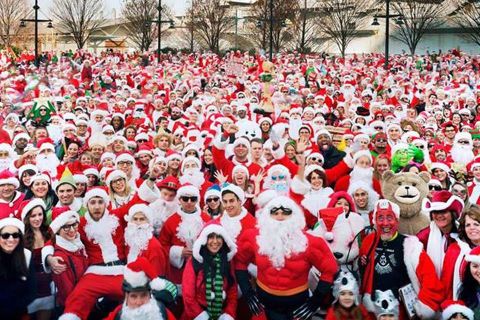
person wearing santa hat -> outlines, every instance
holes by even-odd
[[[169,273],[167,278],[177,285],[181,285],[181,279],[186,261],[192,254],[193,243],[203,227],[204,223],[210,220],[209,216],[200,210],[199,203],[200,194],[198,188],[191,185],[183,185],[177,191],[177,198],[180,206],[178,211],[169,217],[165,222],[160,232],[159,239],[161,244],[168,251],[170,266]]]
[[[52,215],[52,221],[50,228],[55,238],[53,248],[54,248],[53,257],[60,257],[66,266],[66,270],[59,274],[53,272],[52,277],[57,289],[56,303],[60,308],[63,311],[67,297],[74,290],[75,286],[80,280],[81,277],[87,269],[88,265],[88,258],[78,230],[80,218],[77,212],[64,208],[54,208]]]
[[[465,257],[464,263],[462,264],[461,273],[461,284],[459,289],[458,300],[462,301],[464,304],[474,312],[475,318],[477,318],[480,313],[480,301],[479,297],[477,293],[480,287],[480,247],[476,247],[469,252]]]
[[[129,152],[124,152],[117,155],[115,159],[115,168],[124,172],[126,176],[126,180],[131,189],[136,191],[143,181],[140,176],[140,170],[136,165],[135,158]]]
[[[320,306],[326,294],[330,291],[334,277],[338,269],[336,261],[325,241],[321,238],[312,236],[304,231],[305,225],[305,219],[301,209],[294,201],[287,197],[281,196],[270,201],[258,215],[258,222],[256,228],[246,230],[237,241],[238,250],[235,260],[237,281],[252,313],[257,315],[264,311],[267,319],[310,319]],[[309,298],[308,281],[308,275],[312,265],[320,271],[319,284]],[[255,291],[252,287],[247,268],[251,262],[258,266],[257,286]]]
[[[400,214],[400,208],[395,204],[385,199],[378,201],[375,207],[373,218],[377,232],[373,232],[366,236],[361,245],[360,252],[360,271],[362,275],[361,291],[365,307],[371,312],[375,312],[375,303],[377,296],[377,292],[391,290],[395,301],[399,299],[399,289],[411,283],[418,298],[414,306],[417,316],[424,319],[429,319],[434,317],[439,308],[443,298],[443,287],[435,272],[435,268],[430,258],[424,250],[421,242],[415,236],[408,236],[398,233],[398,222]],[[398,319],[407,319],[406,311],[402,308]]]
[[[213,183],[205,179],[205,175],[201,170],[201,163],[200,159],[194,156],[188,156],[183,159],[180,170],[181,174],[179,181],[182,185],[183,184],[189,183],[198,188],[200,192],[200,202],[203,203],[204,196],[207,189],[211,187]]]
[[[127,227],[125,229],[125,242],[126,246],[127,262],[133,262],[139,257],[143,257],[147,259],[161,277],[165,277],[168,269],[168,260],[166,252],[162,247],[160,243],[153,235],[153,227],[152,223],[153,219],[153,211],[147,204],[135,204],[130,209],[128,213],[124,218],[127,223]]]
[[[14,168],[14,161],[18,156],[14,151],[10,144],[4,143],[0,143],[0,171],[7,169],[13,170]]]
[[[124,301],[104,319],[109,320],[136,319],[170,320],[176,319],[166,306],[174,303],[178,293],[176,287],[169,281],[159,276],[154,268],[147,259],[141,257],[136,260],[126,265],[123,275],[123,279],[122,288],[124,292]]]
[[[352,198],[354,202],[357,213],[362,217],[364,222],[364,226],[369,228],[372,227],[372,216],[375,204],[380,198],[379,194],[376,192],[368,182],[361,181],[357,181],[349,185],[348,193]]]
[[[205,200],[205,205],[203,209],[203,211],[210,215],[212,219],[214,219],[220,217],[223,213],[223,208],[221,200],[221,189],[219,185],[215,184],[206,191],[204,202]]]
[[[474,312],[470,308],[466,307],[462,301],[447,300],[442,303],[442,320],[474,320]]]
[[[390,149],[391,149],[387,142],[387,135],[383,132],[378,132],[372,135],[371,143],[372,147],[371,150],[372,156],[376,158],[380,155],[383,155],[390,156]]]
[[[106,173],[105,183],[108,188],[110,200],[110,209],[116,209],[129,203],[130,202],[137,203],[141,201],[138,196],[136,191],[127,183],[127,176],[124,171],[118,169]]]
[[[473,150],[473,142],[471,134],[467,132],[458,132],[455,136],[453,142],[451,150],[450,148],[450,153],[452,161],[456,163],[465,167],[469,163],[474,160],[475,156]]]
[[[235,280],[232,260],[237,250],[237,246],[227,230],[217,221],[211,221],[204,226],[193,246],[192,258],[188,260],[182,277],[183,301],[186,307],[182,319],[188,320],[195,319],[208,319],[231,320],[236,319],[237,297],[237,284]]]
[[[323,166],[324,169],[329,169],[335,167],[346,155],[346,153],[337,149],[332,143],[332,134],[325,129],[321,129],[316,134],[316,141],[318,149],[314,148],[313,152],[319,151],[325,159]]]
[[[57,177],[57,168],[60,164],[60,161],[55,153],[55,147],[54,142],[49,138],[38,141],[37,145],[38,149],[38,153],[36,157],[36,165],[41,172],[47,172],[53,177]]]
[[[20,206],[25,197],[24,194],[16,190],[19,186],[19,182],[17,178],[8,170],[4,170],[0,172],[0,219],[8,217],[12,214],[17,214]]]

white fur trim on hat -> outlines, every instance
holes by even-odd
[[[75,314],[73,313],[65,313],[59,317],[58,320],[81,320],[81,318]]]
[[[228,191],[234,193],[239,199],[242,205],[244,204],[246,199],[245,196],[245,192],[240,187],[233,184],[228,184],[228,185],[222,188],[221,191],[222,197],[224,193]]]
[[[355,153],[353,157],[354,163],[356,163],[358,159],[364,156],[366,156],[369,160],[371,165],[373,162],[372,156],[369,150],[360,150]]]
[[[92,188],[91,190],[87,191],[84,197],[84,203],[85,207],[86,207],[89,200],[95,197],[99,197],[103,199],[108,205],[109,201],[109,198],[107,193],[104,189],[98,188]]]
[[[100,159],[100,162],[102,162],[106,160],[107,159],[112,159],[114,162],[116,158],[116,155],[114,153],[110,152],[106,152],[104,153],[103,153]]]
[[[106,182],[105,180],[107,186],[110,187],[112,181],[119,179],[120,178],[126,179],[124,180],[127,181],[127,176],[124,171],[118,169],[113,171],[107,176]]]
[[[209,188],[205,193],[204,197],[205,201],[208,199],[212,197],[216,197],[221,198],[221,191],[218,191],[220,190],[213,188]]]
[[[200,195],[199,189],[196,187],[192,185],[183,185],[185,186],[181,186],[177,191],[177,197],[179,198],[183,196],[194,196],[199,197]]]
[[[408,149],[409,147],[409,145],[405,143],[399,143],[397,144],[392,147],[391,154],[394,155],[397,151],[402,150]]]
[[[370,138],[367,134],[363,133],[359,134],[358,134],[354,137],[353,142],[357,143],[358,142],[363,139],[368,141],[368,143],[370,142]]]
[[[452,194],[446,202],[434,202],[427,198],[422,199],[422,211],[426,213],[429,213],[433,211],[440,211],[444,210],[448,208],[452,205],[454,201],[458,201],[462,205],[462,209],[465,206],[464,201],[460,198],[457,196],[453,195]]]
[[[39,150],[39,153],[41,153],[46,150],[56,151],[55,150],[55,148],[53,144],[46,142],[44,143],[42,143]]]
[[[88,183],[88,178],[83,174],[76,174],[72,176],[74,177],[73,178],[75,182],[75,183],[79,183],[86,184]]]
[[[313,171],[318,170],[324,172],[325,172],[324,168],[318,165],[314,164],[312,165],[307,165],[305,169],[304,176],[305,178],[309,176]]]
[[[39,181],[42,180],[47,181],[48,184],[51,184],[51,179],[47,174],[41,173],[37,173],[36,175],[32,176],[30,180],[32,185],[35,181]],[[1,181],[0,183],[1,185]],[[18,188],[18,185],[17,186]]]
[[[332,139],[332,135],[329,131],[325,129],[322,129],[318,131],[315,136],[315,140],[318,140],[318,137],[323,134],[328,136],[331,140]]]
[[[153,215],[154,215],[153,211],[148,205],[144,204],[135,204],[129,209],[128,214],[124,218],[126,222],[131,222],[131,220],[135,214],[140,212],[143,213],[148,220],[151,225],[153,222]]]
[[[97,169],[95,168],[89,168],[83,171],[83,172],[85,176],[90,175],[94,175],[99,178],[100,178],[100,175]]]
[[[27,214],[34,208],[38,206],[42,207],[44,211],[46,208],[46,206],[44,201],[42,200],[44,199],[37,198],[33,198],[32,200],[28,202],[22,210],[21,213],[21,220],[24,221]]]
[[[234,148],[241,144],[246,146],[248,150],[249,148],[250,150],[250,143],[248,139],[244,137],[238,137],[240,138],[236,138],[233,144],[233,148]]]
[[[0,230],[7,226],[13,226],[19,229],[19,230],[23,235],[24,233],[25,226],[24,223],[22,221],[16,218],[12,217],[10,217],[6,218],[0,219]]]
[[[132,270],[125,266],[124,271],[124,281],[128,283],[132,288],[145,287],[149,283],[150,279],[149,279],[144,271],[137,272]]]
[[[232,176],[235,176],[236,173],[240,171],[246,174],[247,178],[248,179],[250,175],[248,169],[248,168],[243,165],[239,164],[236,164],[232,170]]]
[[[376,202],[373,214],[373,221],[377,220],[376,219],[376,213],[380,210],[391,209],[392,211],[395,215],[397,219],[397,221],[400,217],[400,207],[396,204],[386,199],[381,199]]]
[[[13,139],[12,144],[14,147],[16,143],[19,139],[23,139],[22,138],[27,140],[28,141],[30,140],[30,136],[26,133],[20,133],[16,135],[15,136]]]
[[[449,166],[444,163],[439,162],[435,162],[431,164],[430,171],[432,171],[436,169],[440,169],[448,173],[450,170]]]
[[[237,251],[237,247],[235,243],[230,236],[226,230],[221,224],[217,223],[208,223],[202,230],[193,245],[192,252],[194,258],[201,263],[203,262],[203,258],[200,254],[200,250],[203,245],[206,245],[208,237],[210,234],[214,233],[221,236],[226,244],[230,250],[228,254],[227,253],[228,260],[231,260]]]
[[[193,162],[198,166],[196,167],[201,168],[201,163],[199,159],[197,157],[193,156],[188,156],[182,161],[181,168],[181,172],[184,173],[186,163]]]
[[[118,155],[115,160],[115,165],[117,166],[119,162],[125,161],[129,161],[133,163],[135,163],[135,159],[132,154],[127,153],[123,153],[119,155]]]
[[[37,172],[38,174],[38,169],[35,165],[31,164],[26,164],[22,166],[21,166],[18,171],[18,177],[21,179],[22,176],[25,171],[30,170],[34,171],[36,175]]]
[[[443,320],[447,320],[451,318],[454,314],[459,313],[466,317],[467,317],[468,320],[474,320],[474,314],[472,310],[464,305],[458,303],[454,303],[445,308],[442,313],[442,318]]]
[[[467,132],[457,132],[454,138],[454,142],[455,144],[458,143],[459,140],[464,139],[469,141],[470,143],[471,144],[473,140],[471,134]]]
[[[55,234],[59,231],[61,227],[68,223],[69,221],[74,219],[79,222],[79,216],[77,212],[75,211],[70,210],[62,213],[55,218],[50,224],[50,228],[53,232]]]

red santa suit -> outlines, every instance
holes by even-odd
[[[18,218],[20,218],[20,212],[18,212],[18,210],[22,201],[24,200],[25,196],[24,194],[18,191],[15,191],[14,196],[12,201],[6,201],[2,199],[0,199],[0,220],[4,218],[11,217],[9,216],[14,215]]]
[[[466,255],[468,255],[472,248],[465,242],[459,239],[457,234],[452,235],[457,242],[451,244],[448,248],[444,258],[441,276],[440,278],[445,288],[445,300],[458,300],[458,291],[460,287],[461,281],[460,277],[462,264]]]

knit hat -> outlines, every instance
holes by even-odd
[[[135,204],[129,209],[128,213],[124,218],[127,223],[132,221],[133,216],[137,213],[143,213],[148,220],[148,221],[151,225],[153,222],[153,217],[154,213],[153,211],[148,205],[144,204]]]
[[[19,180],[15,177],[13,173],[12,173],[7,169],[6,169],[0,172],[0,185],[4,185],[7,184],[14,185],[16,189],[17,188],[19,187]]]
[[[95,197],[99,197],[102,198],[105,202],[107,205],[109,202],[109,197],[107,192],[104,188],[100,187],[92,187],[94,188],[90,188],[86,193],[84,197],[84,204],[86,208],[88,201]]]
[[[379,213],[386,212],[384,213],[390,212],[394,213],[395,217],[396,215],[397,221],[400,217],[400,209],[398,205],[386,199],[381,199],[376,202],[373,214],[373,222],[376,223],[376,215]]]
[[[469,320],[474,320],[474,315],[473,311],[469,308],[465,306],[465,304],[461,301],[447,300],[443,302],[441,306],[443,310],[442,315],[442,320],[450,320],[451,317],[456,314],[459,313],[461,314]]]
[[[79,221],[79,216],[77,212],[69,209],[69,207],[54,207],[52,210],[52,221],[50,224],[50,228],[55,235],[60,229],[60,228],[66,224],[71,221]]]
[[[190,184],[183,184],[177,191],[177,197],[179,198],[183,196],[193,196],[200,197],[200,193],[198,188]]]
[[[221,190],[221,195],[223,196],[225,193],[230,192],[236,195],[239,199],[242,205],[245,203],[245,192],[240,187],[233,184],[228,184],[228,185],[223,187]]]
[[[422,202],[422,210],[425,212],[430,213],[433,211],[454,211],[455,217],[459,217],[464,207],[464,201],[457,196],[453,195],[450,191],[444,190],[440,190],[442,191],[437,191],[432,193],[432,199],[424,198]]]
[[[229,261],[233,258],[237,251],[237,247],[235,243],[225,228],[220,224],[218,220],[212,220],[206,224],[198,236],[193,245],[192,252],[193,256],[198,262],[203,263],[203,258],[200,253],[201,247],[207,244],[208,236],[213,233],[214,233],[222,237],[224,241],[224,245],[228,247],[229,251],[227,257]]]
[[[348,271],[341,270],[334,282],[333,287],[333,295],[335,299],[334,302],[338,301],[341,292],[346,291],[351,291],[355,298],[355,304],[358,305],[359,303],[359,288],[358,283],[353,274]]]
[[[13,215],[10,215],[12,216],[6,218],[0,219],[0,230],[7,226],[13,226],[19,229],[19,230],[23,235],[24,233],[25,226],[24,223],[20,220],[18,219],[13,217]]]
[[[38,206],[42,207],[44,211],[45,209],[46,211],[46,206],[43,200],[39,198],[32,198],[32,200],[28,201],[22,201],[19,208],[18,207],[18,212],[20,212],[20,216],[22,221],[24,221],[28,213],[34,208]]]

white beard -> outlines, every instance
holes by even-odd
[[[125,229],[125,242],[129,248],[129,251],[127,259],[127,263],[135,261],[140,253],[147,248],[150,240],[153,236],[153,228],[150,224],[146,224],[138,225],[132,223],[128,223],[127,227]]]
[[[150,301],[140,307],[133,309],[129,308],[126,304],[126,302],[123,303],[121,316],[121,320],[136,320],[140,319],[145,320],[163,320],[163,317],[160,311],[160,309],[156,301],[153,297],[150,297]]]
[[[104,262],[108,262],[118,260],[118,249],[116,245],[113,240],[113,236],[115,232],[119,225],[119,221],[117,217],[108,213],[106,210],[103,216],[98,222],[93,220],[88,212],[85,215],[87,222],[85,226],[85,231],[87,238],[95,244],[97,244],[100,246]]]
[[[259,235],[257,237],[257,241],[259,249],[259,253],[268,256],[273,267],[280,269],[284,267],[286,258],[289,258],[294,255],[305,251],[309,242],[303,231],[304,223],[302,224],[300,219],[293,215],[285,221],[277,221],[271,218],[270,214],[266,212],[262,212],[258,218]]]
[[[472,147],[469,145],[463,146],[465,145],[454,144],[450,151],[452,159],[454,160],[454,162],[466,165],[473,160],[475,156],[472,150]]]
[[[177,228],[177,237],[182,241],[186,243],[186,247],[193,248],[193,244],[197,237],[200,233],[203,227],[204,223],[201,217],[199,209],[194,213],[185,213],[179,210],[179,214],[182,218],[182,219]]]
[[[355,165],[353,169],[350,174],[350,185],[352,182],[359,181],[363,181],[367,183],[367,184],[371,184],[372,182],[374,169],[370,167],[368,168],[361,168]]]
[[[159,233],[163,225],[168,218],[174,213],[180,210],[178,203],[175,201],[166,201],[163,199],[159,199],[154,202],[150,204],[150,206],[153,212],[153,219],[152,224],[156,233]]]
[[[12,162],[12,159],[11,158],[7,158],[5,159],[0,159],[0,171],[2,171],[6,169],[9,169]]]
[[[184,170],[183,174],[179,179],[179,180],[182,185],[188,183],[189,183],[198,188],[202,186],[205,181],[204,174],[197,168],[193,169],[195,170]]]
[[[57,168],[60,163],[59,159],[57,157],[54,153],[47,155],[42,155],[40,154],[36,156],[36,165],[41,173],[42,172],[48,171],[52,178],[57,176]]]
[[[92,134],[97,133],[101,133],[103,128],[104,124],[105,123],[101,122],[100,123],[93,120],[92,120],[90,121],[89,122],[89,126],[91,129]]]

